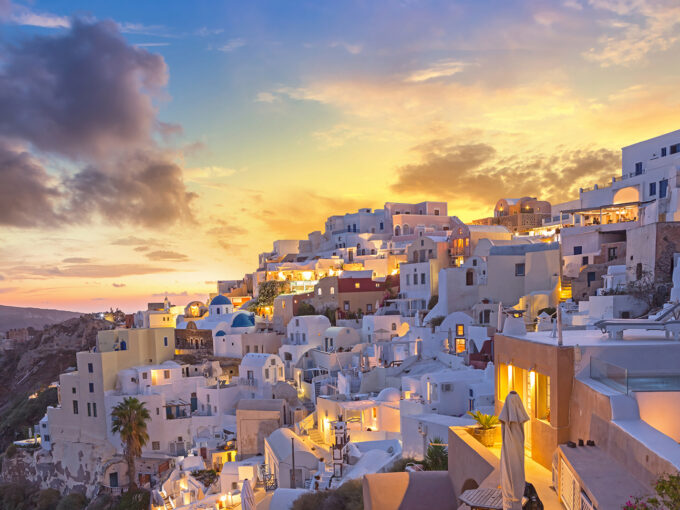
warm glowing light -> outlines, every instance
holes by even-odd
[[[530,371],[530,375],[529,373],[530,379],[530,386],[533,387],[535,383],[535,375],[536,375],[534,371]]]
[[[303,279],[308,281],[312,279],[313,273],[310,271],[305,271],[302,273]]]
[[[513,373],[513,366],[509,364],[507,367],[507,372],[508,380],[511,381],[512,381]]]
[[[278,276],[279,280],[283,281],[285,280],[285,276],[283,272],[279,271]]]

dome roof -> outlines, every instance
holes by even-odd
[[[216,305],[230,305],[232,304],[229,298],[226,297],[220,294],[213,298],[210,304],[211,306]]]
[[[233,320],[232,327],[250,327],[255,325],[254,317],[250,314],[243,313],[239,313]]]
[[[389,387],[384,389],[380,392],[376,398],[376,401],[387,402],[399,402],[401,398],[401,392],[395,388]]]
[[[215,336],[224,336],[226,335],[225,331],[221,330],[219,330],[216,334]]]

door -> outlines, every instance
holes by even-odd
[[[118,472],[111,472],[109,475],[109,486],[113,488],[117,488],[119,486],[118,483]]]

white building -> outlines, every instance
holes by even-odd
[[[279,428],[270,435],[265,441],[265,463],[267,471],[275,476],[280,488],[295,488],[304,487],[319,469],[319,459],[315,454],[292,430],[285,428]],[[293,453],[295,458],[295,471],[293,471]]]
[[[331,325],[329,319],[323,315],[312,315],[308,316],[295,316],[288,324],[286,337],[283,339],[279,354],[285,365],[287,378],[292,378],[292,369],[298,362],[302,356],[310,350],[316,348],[323,348],[324,344],[324,334]]]

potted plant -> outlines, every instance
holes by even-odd
[[[494,415],[485,414],[475,410],[474,412],[468,411],[468,414],[477,422],[477,426],[473,430],[473,436],[485,446],[490,447],[494,445],[495,439],[495,429],[499,422],[498,418]]]

